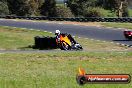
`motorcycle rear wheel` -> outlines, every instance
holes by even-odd
[[[60,49],[63,50],[71,50],[71,47],[69,46],[70,45],[65,42],[62,42],[60,46]]]

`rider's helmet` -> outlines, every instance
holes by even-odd
[[[60,34],[60,30],[56,30],[55,35],[59,35]]]

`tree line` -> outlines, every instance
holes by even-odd
[[[0,0],[0,15],[8,15],[25,16],[40,16],[57,17],[128,17],[129,15],[128,10],[128,6],[132,1],[130,0],[64,0],[66,1],[65,4],[58,4],[57,5],[56,0]]]

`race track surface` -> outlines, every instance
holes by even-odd
[[[37,29],[46,31],[55,32],[55,30],[60,30],[63,34],[63,32],[65,33],[69,33],[75,36],[83,37],[88,38],[96,39],[98,40],[107,41],[119,43],[131,46],[132,45],[132,41],[126,40],[123,35],[123,30],[116,29],[112,28],[94,27],[90,26],[83,26],[79,25],[65,24],[51,23],[43,22],[39,22],[25,21],[21,21],[17,20],[17,21],[14,20],[0,19],[0,25],[3,26],[7,26],[18,27],[22,28]]]
[[[0,50],[0,56],[2,54],[9,53],[13,53],[18,54],[16,53],[21,54],[22,53],[23,55],[23,53],[28,54],[32,53],[30,54],[37,53],[41,53],[39,54],[44,53],[49,53],[47,54],[51,53],[54,54],[62,52],[61,53],[75,52],[83,52],[81,53],[85,52],[89,52],[94,53],[92,52],[97,53],[105,53],[103,52],[107,53],[106,52],[108,53],[113,52],[117,53],[118,52],[120,53],[125,52],[132,52],[131,50],[124,51],[107,51],[101,50],[103,51],[99,50],[95,50],[97,51],[93,50],[85,51],[86,50],[80,51],[71,51],[57,50]]]

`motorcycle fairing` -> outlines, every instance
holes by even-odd
[[[71,46],[72,45],[70,39],[65,35],[60,35],[60,41],[62,41],[66,43]]]

